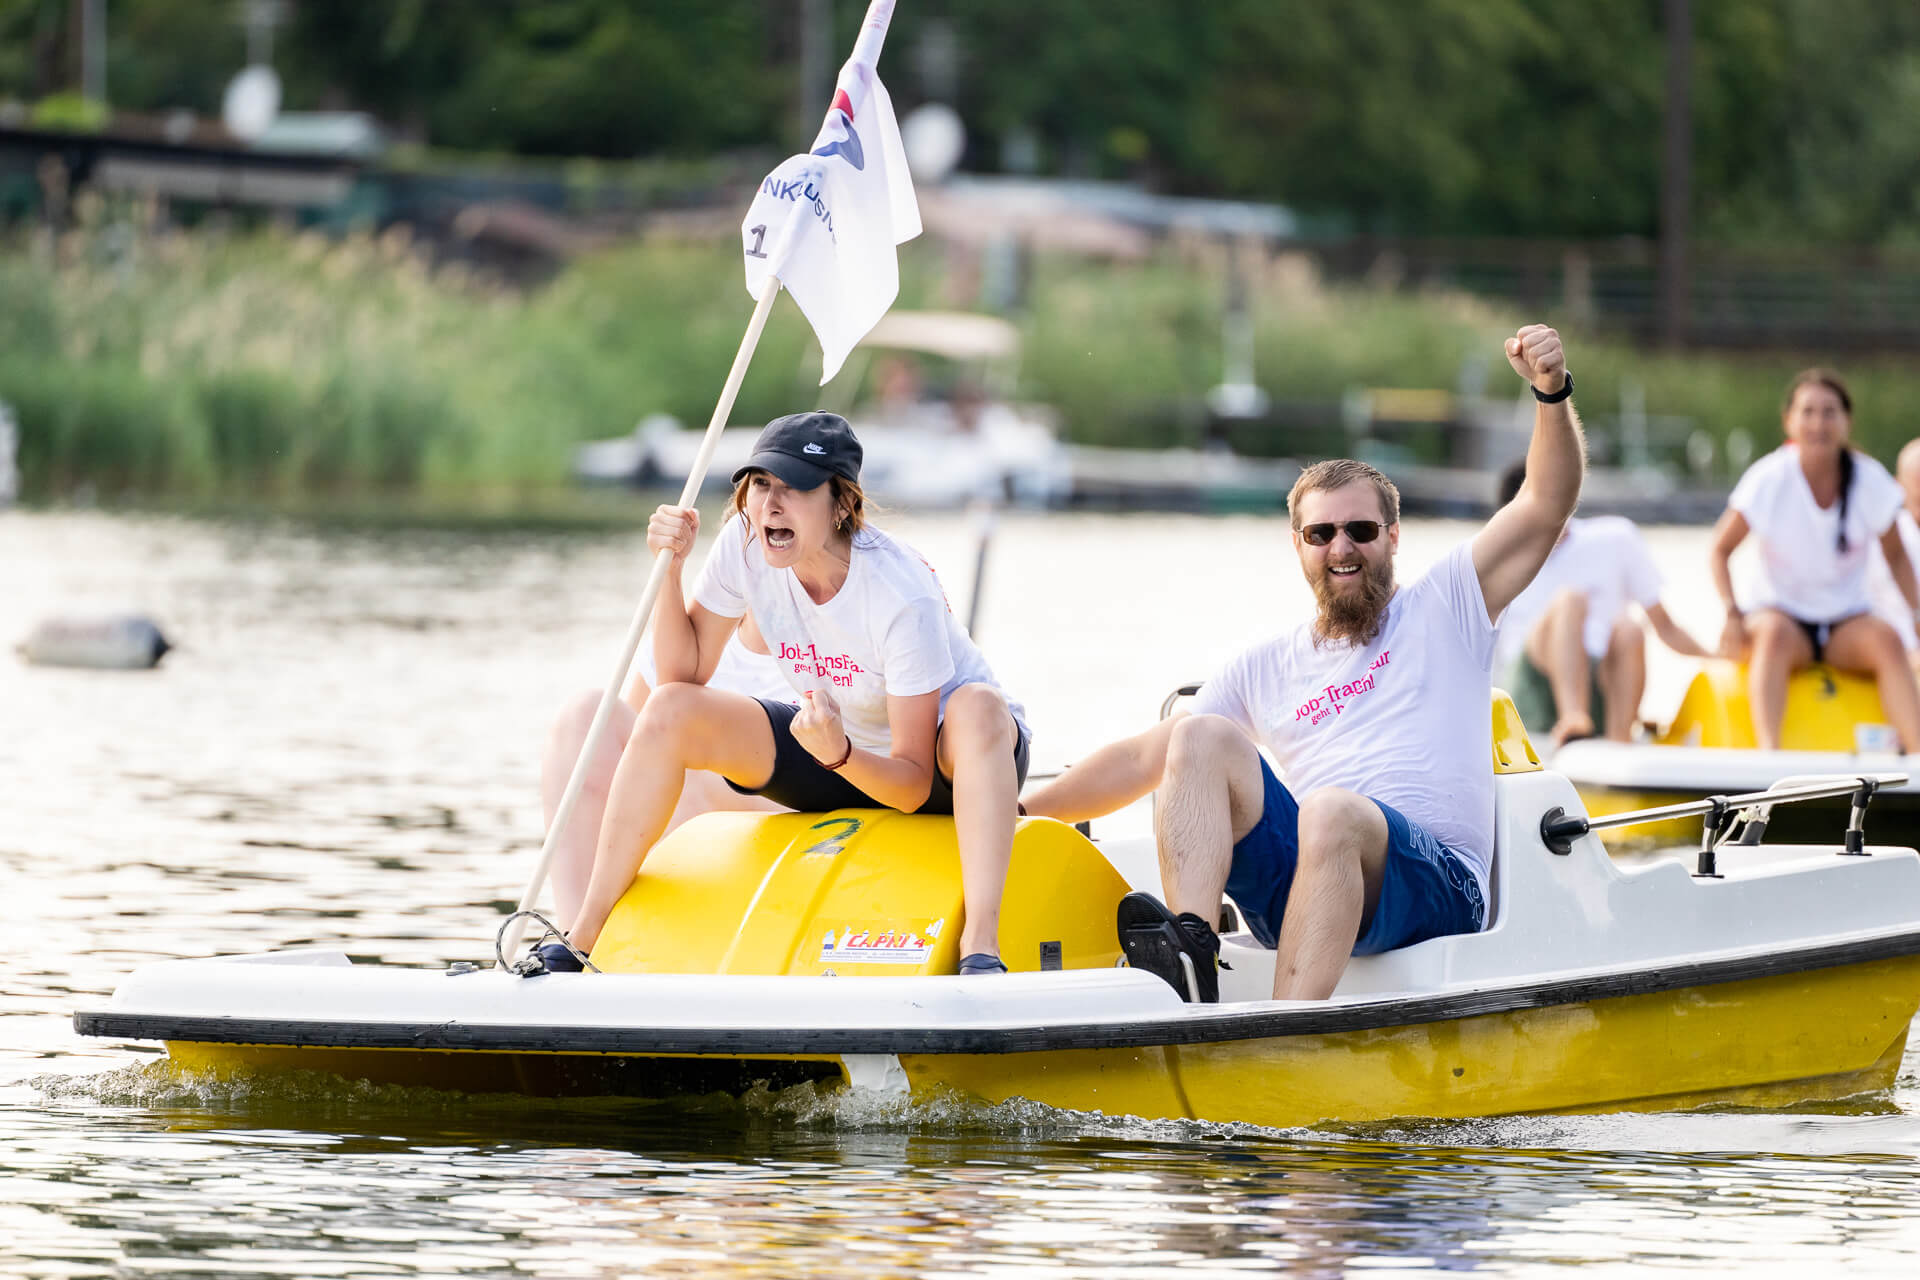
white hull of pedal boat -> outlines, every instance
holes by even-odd
[[[796,908],[783,972],[617,972],[516,977],[497,970],[454,973],[353,964],[315,952],[153,964],[134,973],[104,1009],[75,1015],[82,1034],[163,1041],[184,1067],[216,1072],[306,1069],[452,1089],[648,1095],[823,1080],[930,1095],[1031,1099],[1061,1108],[1272,1125],[1685,1106],[1716,1100],[1771,1105],[1868,1092],[1891,1085],[1920,996],[1920,855],[1898,848],[1847,858],[1826,847],[1765,846],[1723,851],[1720,879],[1695,878],[1678,860],[1616,867],[1592,833],[1555,855],[1539,833],[1543,814],[1580,804],[1565,777],[1535,769],[1497,777],[1497,856],[1490,928],[1355,961],[1328,1002],[1270,1001],[1273,953],[1229,936],[1220,1005],[1187,1005],[1158,977],[1111,966],[1112,906],[1125,887],[1091,846],[1057,822],[1023,822],[1008,897],[1089,858],[1079,885],[1002,926],[1010,976],[950,977],[952,929],[907,927],[883,940],[908,962],[850,963],[843,926],[815,948],[822,907]],[[871,897],[889,844],[908,839],[938,856],[935,820],[850,812],[768,818],[715,815],[690,823],[649,857],[653,877],[705,894],[696,870],[758,838],[756,903],[804,873],[814,903],[857,885]],[[1052,936],[1067,935],[1065,969],[1042,970]],[[751,916],[721,951],[731,964],[750,943]],[[649,963],[602,941],[595,963]],[[1084,944],[1071,931],[1103,913]]]

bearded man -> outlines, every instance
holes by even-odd
[[[1554,329],[1532,324],[1505,342],[1505,354],[1538,400],[1524,484],[1479,532],[1410,585],[1396,586],[1393,562],[1400,534],[1398,491],[1385,475],[1365,463],[1343,458],[1305,469],[1289,496],[1293,545],[1317,601],[1316,616],[1238,656],[1202,688],[1190,711],[1102,749],[1025,799],[1026,812],[1077,821],[1108,813],[1158,789],[1155,831],[1166,905],[1146,894],[1129,894],[1120,905],[1120,935],[1131,964],[1157,973],[1186,996],[1186,958],[1200,1000],[1217,1000],[1219,941],[1213,928],[1223,892],[1231,894],[1253,936],[1276,950],[1275,999],[1322,999],[1332,994],[1351,954],[1370,954],[1484,927],[1494,823],[1490,699],[1496,621],[1542,566],[1576,505],[1584,471],[1584,447],[1562,345]],[[1287,777],[1283,785],[1258,748],[1265,747]]]

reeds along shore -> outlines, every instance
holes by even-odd
[[[438,266],[402,229],[341,239],[284,231],[174,230],[151,234],[102,216],[54,241],[31,231],[0,240],[0,397],[17,411],[24,496],[55,503],[83,490],[103,498],[230,497],[269,502],[346,495],[414,495],[459,504],[563,486],[575,442],[623,433],[649,411],[704,424],[750,309],[732,246],[641,241],[574,261],[548,285],[511,289],[455,263]],[[1020,323],[1028,341],[1020,367],[1020,396],[1056,407],[1072,440],[1149,448],[1200,443],[1200,396],[1221,377],[1223,269],[1205,246],[1171,244],[1144,262],[1116,265],[1061,258],[1036,261]],[[1305,255],[1275,256],[1254,273],[1258,379],[1278,401],[1335,401],[1352,386],[1456,389],[1469,360],[1485,360],[1488,389],[1500,394],[1499,340],[1525,319],[1462,295],[1323,287]],[[1762,450],[1777,440],[1778,394],[1792,370],[1829,354],[1656,355],[1572,334],[1568,342],[1589,417],[1614,411],[1623,376],[1642,384],[1649,413],[1688,416],[1718,439],[1741,427]],[[818,354],[797,311],[783,304],[766,332],[733,418],[750,423],[817,402]],[[1920,375],[1886,358],[1840,363],[1856,393],[1855,439],[1887,461],[1912,430],[1906,411],[1920,395]],[[943,247],[916,241],[905,248],[901,306],[961,306]],[[1340,436],[1245,424],[1231,442],[1249,454],[1321,453],[1342,447]]]

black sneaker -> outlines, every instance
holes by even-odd
[[[1117,928],[1120,942],[1130,967],[1153,973],[1169,983],[1185,1000],[1211,1003],[1219,1001],[1218,979],[1220,940],[1212,927],[1198,916],[1185,912],[1175,918],[1159,900],[1146,893],[1132,892],[1123,897],[1118,905]],[[1191,963],[1191,989],[1188,968],[1182,957]]]

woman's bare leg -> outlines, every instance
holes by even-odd
[[[1870,615],[1858,615],[1834,627],[1826,657],[1836,668],[1875,676],[1885,711],[1900,738],[1904,752],[1920,751],[1920,688],[1907,661],[1900,638],[1890,625]]]
[[[557,918],[563,925],[577,915],[592,868],[593,858],[612,780],[636,718],[632,706],[619,701],[597,742],[566,829],[555,842],[550,872]],[[596,693],[582,693],[561,712],[550,731],[541,769],[541,789],[545,828],[550,829],[561,798],[574,769],[601,696]],[[644,699],[646,686],[639,684],[639,698]]]
[[[577,917],[586,889],[613,778],[636,719],[634,706],[643,706],[650,689],[637,678],[625,701],[616,704],[601,735],[566,830],[556,843],[551,872],[556,919],[566,925]],[[545,823],[549,829],[597,708],[600,694],[584,692],[559,715],[551,731],[542,764],[541,790]],[[662,833],[663,838],[693,817],[712,811],[781,812],[783,807],[763,797],[734,791],[721,776],[705,771],[687,771],[679,801]]]
[[[642,862],[662,834],[679,802],[687,770],[709,770],[747,786],[763,786],[773,773],[775,750],[772,728],[760,703],[743,695],[697,685],[676,683],[656,687],[639,714],[614,776],[589,880],[578,915],[569,932],[574,946],[590,952],[614,905],[629,887]]]
[[[1750,709],[1756,744],[1762,750],[1778,750],[1789,678],[1793,671],[1814,661],[1812,644],[1798,622],[1776,609],[1757,610],[1746,622],[1751,642],[1748,677]]]
[[[965,912],[959,949],[962,956],[978,953],[999,955],[999,915],[1017,811],[1018,777],[1014,758],[1015,724],[1003,694],[988,684],[968,684],[954,691],[948,700],[937,743],[938,768],[952,780],[955,824],[962,867]]]

